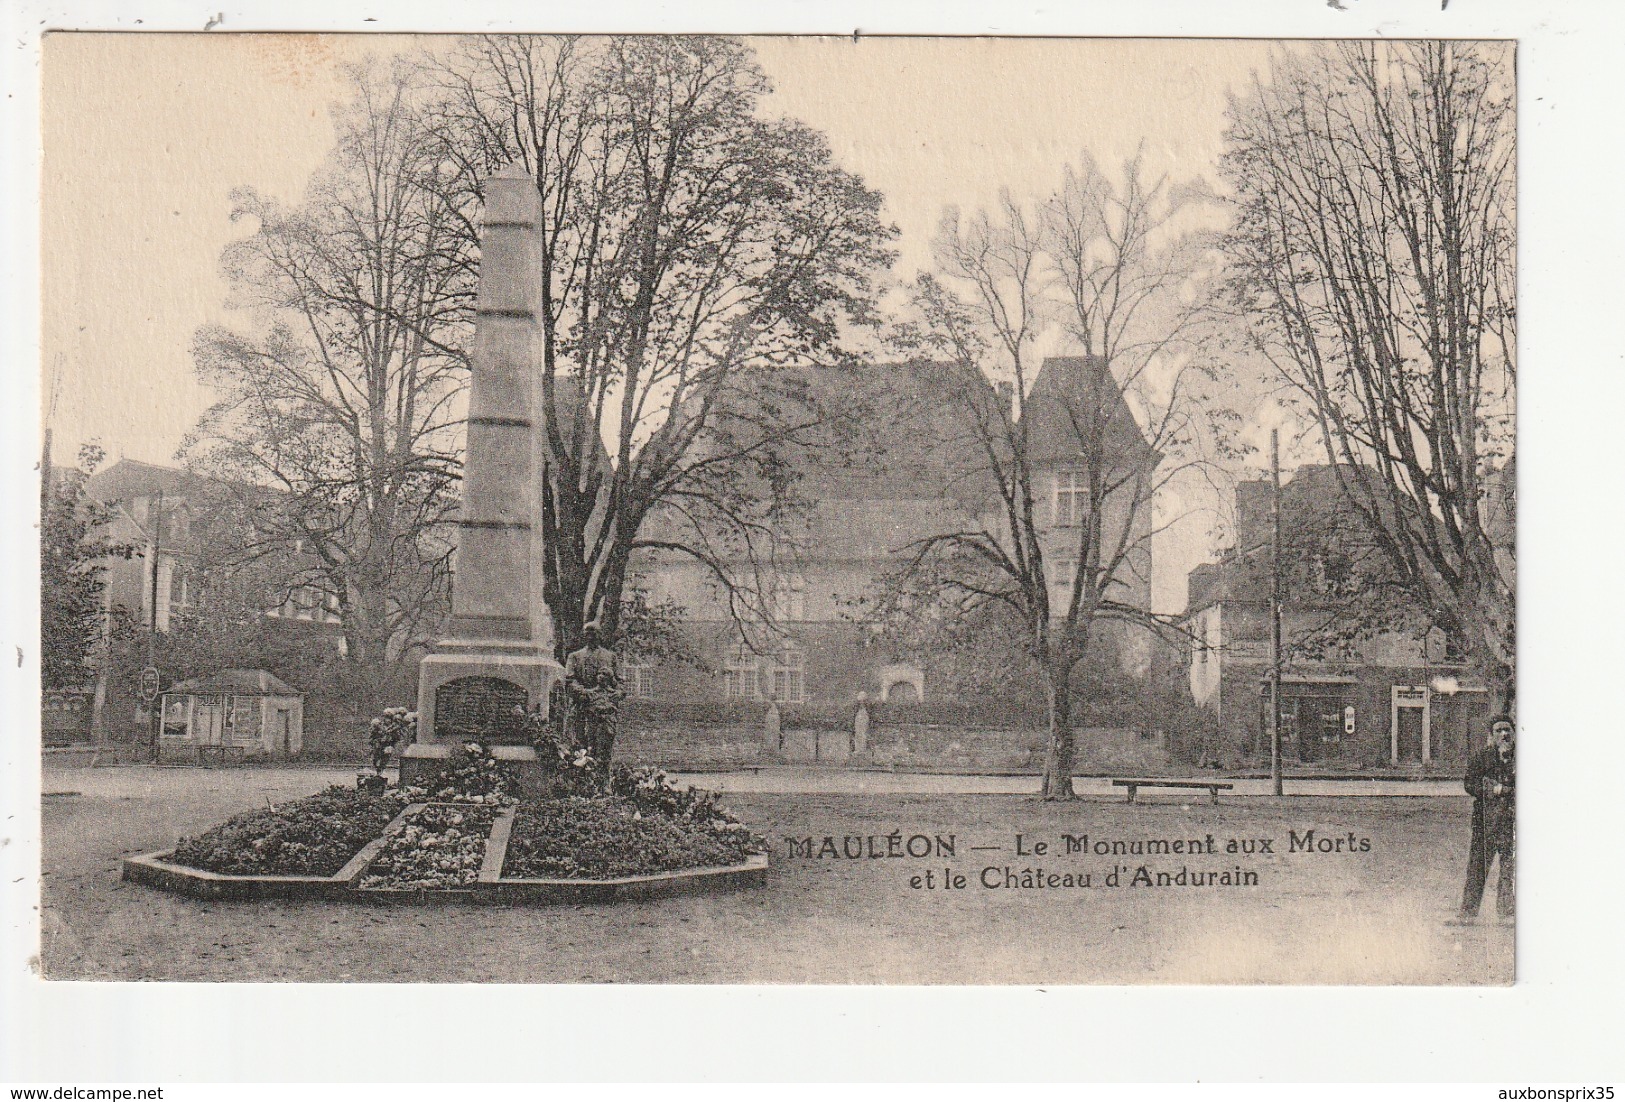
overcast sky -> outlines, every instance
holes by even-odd
[[[43,83],[45,150],[43,200],[45,400],[61,463],[79,441],[98,439],[111,455],[168,463],[211,397],[193,378],[189,349],[193,332],[206,322],[233,323],[217,263],[222,247],[245,229],[230,222],[228,193],[239,184],[294,201],[331,141],[328,106],[343,93],[341,65],[369,53],[406,49],[411,39],[387,36],[54,34],[46,41]],[[986,207],[1007,187],[1019,198],[1043,194],[1058,182],[1062,167],[1086,151],[1109,167],[1143,146],[1153,167],[1213,179],[1221,146],[1226,93],[1268,65],[1269,44],[1242,40],[763,38],[751,40],[777,88],[765,109],[801,119],[828,134],[837,160],[886,195],[888,217],[900,227],[898,275],[908,277],[929,262],[929,241],[945,206]],[[1208,553],[1211,515],[1181,526],[1157,545],[1156,605],[1165,611],[1182,607],[1185,572]]]

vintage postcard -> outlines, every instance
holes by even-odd
[[[1516,92],[1512,41],[113,33],[50,33],[42,46],[41,973],[50,980],[919,985],[1252,984],[1509,985],[1515,978]]]

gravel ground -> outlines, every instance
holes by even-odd
[[[1136,807],[1105,793],[1060,806],[1015,793],[731,793],[728,802],[773,844],[773,868],[766,888],[732,894],[548,908],[200,902],[118,880],[120,857],[167,846],[250,806],[305,795],[354,773],[308,769],[173,770],[123,768],[52,772],[46,780],[43,805],[42,960],[50,979],[771,983],[1339,983],[1498,984],[1512,981],[1513,930],[1506,926],[1449,927],[1466,849],[1469,803],[1460,797],[1245,797],[1209,807],[1205,799],[1143,793]],[[1123,843],[1214,837],[1219,853],[1194,857],[1064,854],[1063,834]],[[1103,887],[1100,880],[1117,864],[1155,873],[1252,871],[1256,886]],[[839,852],[852,837],[884,854],[895,831],[905,852],[914,835],[953,837],[953,857],[817,857],[825,835]],[[1004,887],[1006,866],[1019,878],[1023,869],[1091,877],[1089,889]],[[1368,852],[1287,853],[1291,833],[1314,828],[1317,840],[1370,839]],[[1271,854],[1223,854],[1230,839],[1270,839]],[[964,888],[941,889],[942,869],[966,879]],[[789,839],[814,839],[812,855],[790,851]]]

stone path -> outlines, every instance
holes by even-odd
[[[760,771],[687,772],[675,774],[682,782],[725,792],[752,793],[879,794],[890,793],[1037,794],[1040,780],[1035,776],[933,774],[786,766],[764,768]],[[1459,781],[1452,779],[1411,781],[1391,780],[1302,780],[1288,778],[1283,787],[1286,796],[1426,797],[1467,796]],[[1074,788],[1080,795],[1124,798],[1124,789],[1113,787],[1107,777],[1075,777]],[[1178,802],[1207,801],[1206,792],[1147,788],[1137,798]],[[1272,784],[1266,779],[1228,781],[1236,786],[1220,798],[1270,796]]]
[[[748,770],[684,771],[673,773],[679,782],[731,793],[834,794],[870,795],[889,794],[1038,794],[1039,777],[1028,775],[985,775],[895,772],[811,766],[770,766],[754,772]],[[44,792],[78,791],[122,796],[146,790],[152,783],[282,789],[302,794],[328,784],[353,784],[355,768],[303,766],[181,770],[136,765],[101,768],[51,769],[44,774]],[[1467,797],[1456,779],[1400,780],[1315,780],[1287,778],[1284,785],[1285,796],[1414,797]],[[1073,784],[1080,796],[1122,799],[1125,793],[1100,777],[1076,777]],[[1206,792],[1144,789],[1137,798],[1142,801],[1186,803],[1207,800]],[[1270,796],[1268,779],[1229,780],[1236,786],[1220,799]]]

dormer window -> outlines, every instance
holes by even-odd
[[[806,618],[806,604],[805,600],[806,582],[803,574],[781,574],[774,580],[770,593],[770,608],[775,621],[781,624],[801,621]]]
[[[169,580],[169,607],[172,613],[192,608],[194,596],[192,580],[188,568],[176,563],[171,569]]]
[[[1088,512],[1088,486],[1086,474],[1081,471],[1063,471],[1056,474],[1054,486],[1054,513],[1056,527],[1077,527]]]

